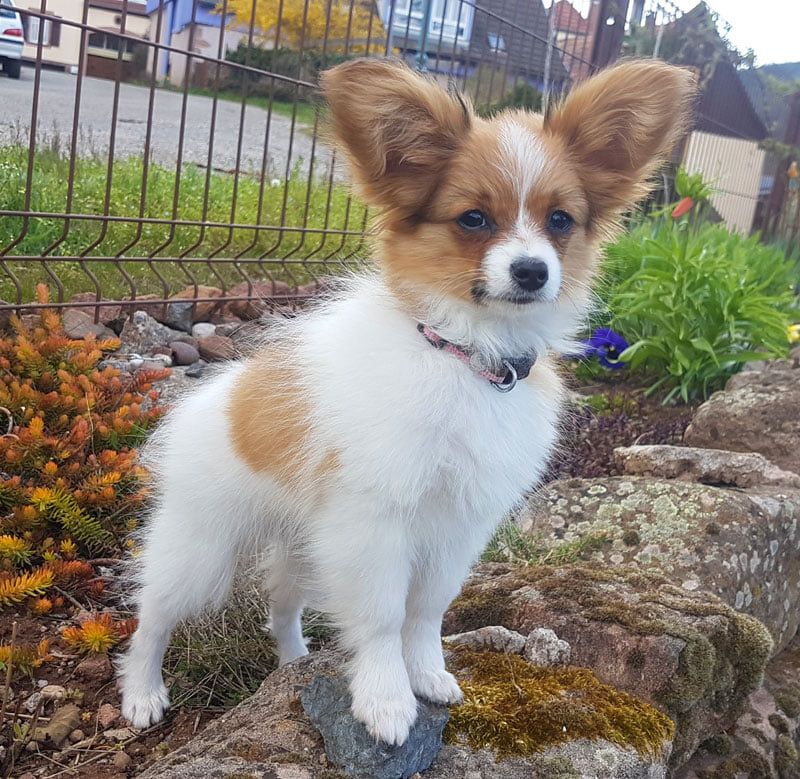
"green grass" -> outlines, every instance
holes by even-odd
[[[588,557],[594,552],[602,549],[609,539],[604,534],[590,534],[576,539],[555,544],[540,533],[523,533],[513,521],[507,521],[498,528],[480,559],[485,562],[503,562],[533,565],[566,565]]]
[[[37,260],[14,258],[51,256],[49,264],[69,295],[95,289],[88,275],[76,259],[58,261],[57,257],[87,257],[85,267],[98,278],[103,295],[110,298],[130,295],[130,286],[122,271],[133,279],[138,294],[165,292],[154,269],[159,272],[173,293],[191,282],[177,262],[148,262],[148,257],[197,259],[218,258],[186,265],[198,282],[216,285],[241,281],[242,275],[228,258],[240,258],[238,264],[253,278],[273,276],[298,285],[318,276],[342,271],[342,259],[359,260],[367,251],[360,234],[365,224],[365,207],[351,198],[346,187],[319,176],[310,185],[298,162],[288,181],[267,179],[263,184],[253,177],[214,173],[186,164],[181,173],[176,217],[180,220],[204,221],[223,224],[268,225],[277,229],[257,231],[247,226],[234,228],[145,224],[139,229],[134,222],[110,222],[105,230],[101,218],[73,219],[66,230],[63,217],[32,217],[26,225],[21,217],[0,218],[0,255],[7,254],[5,271],[0,273],[0,298],[15,301],[16,293],[9,272],[19,278],[23,301],[32,300],[35,284],[43,281],[56,286]],[[175,171],[151,162],[145,176],[143,159],[131,157],[113,162],[108,212],[117,217],[139,217],[158,219],[172,219],[176,180]],[[59,214],[66,210],[70,163],[55,140],[34,155],[30,211]],[[104,214],[108,162],[99,156],[77,159],[73,180],[72,213],[94,215]],[[0,210],[24,210],[28,150],[20,143],[0,147]],[[313,230],[330,229],[356,232],[348,236],[298,232],[303,227]],[[106,259],[120,256],[120,268]],[[143,187],[146,191],[143,208],[140,204]],[[262,256],[269,260],[261,265],[256,260]]]
[[[297,123],[302,125],[313,126],[316,119],[316,109],[312,104],[298,99],[298,102],[285,101],[274,99],[271,104],[268,98],[260,95],[249,95],[246,99],[247,104],[267,110],[271,108],[273,112],[291,119],[294,114]],[[242,100],[242,93],[234,90],[214,90],[196,87],[190,88],[190,94],[213,98],[215,95],[218,99],[241,104]]]

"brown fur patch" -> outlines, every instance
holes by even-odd
[[[234,449],[253,471],[270,474],[282,486],[294,486],[300,481],[330,473],[338,468],[338,457],[334,451],[329,451],[317,462],[312,462],[309,446],[311,410],[309,402],[305,399],[297,371],[292,368],[292,362],[279,346],[273,345],[265,348],[249,361],[243,373],[237,378],[228,408]]]
[[[690,105],[696,93],[694,78],[688,70],[675,67],[656,60],[629,61],[606,70],[576,86],[565,99],[545,120],[544,129],[561,147],[563,153],[573,162],[590,204],[592,220],[601,231],[609,229],[621,211],[630,207],[645,194],[648,188],[647,180],[672,150],[688,122]]]

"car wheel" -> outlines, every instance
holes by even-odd
[[[13,79],[19,79],[21,75],[21,61],[17,60],[7,60],[4,65],[4,69],[8,76]]]

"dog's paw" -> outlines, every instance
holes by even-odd
[[[409,688],[407,695],[400,695],[390,698],[366,697],[354,696],[351,712],[355,718],[365,724],[369,733],[378,741],[391,745],[401,745],[407,740],[410,729],[417,718],[417,701]]]
[[[133,689],[123,692],[121,711],[125,719],[129,721],[134,728],[146,728],[161,721],[170,702],[167,689],[162,683],[156,687],[150,688]]]
[[[457,681],[453,675],[445,670],[419,670],[409,672],[411,686],[415,694],[431,702],[449,705],[461,702],[463,696]]]

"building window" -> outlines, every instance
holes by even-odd
[[[35,46],[39,44],[40,31],[42,35],[42,45],[46,47],[55,47],[59,45],[60,41],[60,22],[49,19],[41,19],[39,16],[27,16],[27,42]]]
[[[506,52],[506,44],[502,35],[488,32],[487,37],[490,50],[494,52]]]
[[[124,53],[129,54],[133,53],[135,45],[133,41],[123,39],[112,33],[94,32],[89,35],[88,42],[89,48],[117,52],[121,49]]]

